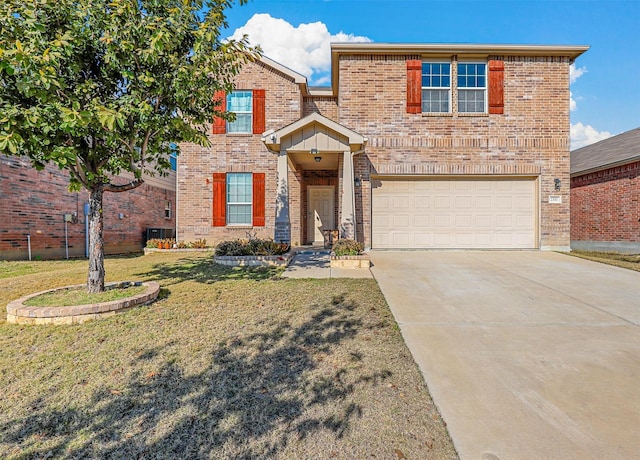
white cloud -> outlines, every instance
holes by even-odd
[[[248,35],[250,43],[254,46],[259,44],[266,56],[291,69],[307,77],[310,83],[315,85],[328,84],[330,80],[328,74],[331,66],[330,43],[335,42],[372,42],[369,38],[345,33],[341,31],[333,35],[328,30],[326,25],[322,22],[306,23],[295,27],[283,19],[271,17],[268,13],[260,13],[250,18],[245,25],[235,30],[230,39],[240,39],[244,34]]]
[[[575,63],[570,65],[570,84],[572,84],[585,73],[587,72],[586,67],[577,68]],[[570,111],[574,111],[577,109],[577,105],[576,101],[573,97],[573,93],[570,91]]]
[[[572,124],[570,128],[571,150],[586,146],[613,136],[609,131],[598,131],[590,125],[584,125],[580,122]]]
[[[570,83],[572,84],[585,73],[587,72],[587,71],[586,67],[578,68],[577,69],[575,63],[570,65]]]
[[[613,136],[609,131],[598,131],[590,125],[585,125],[580,122],[571,125],[570,128],[571,150],[573,150],[595,143]],[[570,84],[575,83],[578,78],[588,72],[586,67],[577,68],[575,64],[570,64]],[[570,94],[570,110],[575,111],[577,107],[576,99],[574,99],[572,91]]]

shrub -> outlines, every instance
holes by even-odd
[[[192,243],[191,242],[191,247],[197,249],[203,249],[207,248],[207,246],[206,239],[199,239]]]
[[[282,255],[289,251],[290,245],[282,243],[277,243],[270,239],[251,238],[242,240],[223,241],[216,246],[215,254],[219,256],[253,256]]]
[[[356,241],[351,239],[339,239],[335,241],[333,247],[333,251],[336,256],[353,255],[361,255],[364,248],[362,243]]]
[[[158,248],[158,246],[161,240],[153,238],[155,239],[149,239],[146,243],[146,247],[149,248]]]

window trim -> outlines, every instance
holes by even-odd
[[[167,219],[171,219],[172,217],[172,212],[171,201],[169,200],[165,200],[165,207],[164,212],[166,220]]]
[[[237,117],[235,122],[226,121],[226,125],[225,129],[227,134],[236,135],[249,135],[253,134],[254,114],[254,97],[253,90],[240,89],[236,89],[227,95],[226,100],[226,110],[235,114],[249,115],[250,121],[248,131],[234,131],[230,129],[237,121]],[[234,93],[235,95],[241,93],[248,93],[251,99],[251,103],[249,105],[250,109],[248,111],[244,111],[232,112],[231,109],[231,105]]]
[[[489,114],[488,110],[489,74],[489,64],[488,60],[483,61],[475,60],[461,60],[456,62],[456,81],[455,83],[457,95],[456,113],[466,116],[473,115],[480,115]],[[458,84],[458,79],[460,75],[459,70],[459,65],[465,65],[468,64],[479,64],[484,65],[484,87],[465,87],[461,88]],[[478,91],[483,90],[483,111],[459,111],[460,103],[460,93],[466,91]]]
[[[422,61],[420,77],[421,93],[421,113],[430,115],[447,114],[453,113],[453,103],[452,99],[453,89],[453,77],[452,73],[453,63],[451,59],[447,60],[437,59],[429,59],[427,60],[423,59]],[[437,87],[431,86],[422,86],[424,71],[423,73],[424,64],[449,64],[449,86],[441,86]],[[426,111],[422,110],[424,106],[424,90],[448,90],[448,111],[443,112],[441,111]]]
[[[225,180],[226,180],[225,203],[226,227],[249,227],[253,226],[254,203],[253,202],[253,191],[254,183],[253,174],[249,172],[227,172]],[[249,194],[250,202],[234,202],[229,199],[230,193],[231,193],[230,178],[240,175],[248,176],[250,181],[250,192]],[[249,217],[249,222],[240,222],[230,223],[229,219],[231,215],[231,206],[247,206],[248,204],[250,208]]]

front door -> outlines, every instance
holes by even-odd
[[[323,230],[335,230],[335,215],[334,186],[308,186],[308,205],[307,238],[313,241],[314,244],[324,244],[324,237]]]

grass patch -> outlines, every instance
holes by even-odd
[[[121,288],[109,288],[100,293],[88,293],[85,287],[58,290],[42,294],[31,298],[24,302],[26,306],[49,307],[57,307],[93,304],[114,301],[141,294],[148,288],[145,286],[128,286]]]
[[[595,261],[636,271],[640,271],[640,254],[628,254],[612,253],[588,251],[572,250],[569,254],[573,256]]]
[[[0,377],[3,395],[0,399],[0,458],[259,458],[282,459],[317,458],[401,458],[442,459],[457,458],[448,433],[374,279],[295,280],[281,278],[277,268],[231,268],[212,264],[212,256],[167,253],[106,260],[107,281],[134,279],[160,282],[162,295],[155,303],[83,325],[35,327],[0,323]],[[0,279],[0,305],[32,292],[82,283],[86,277],[87,261],[41,262]]]

